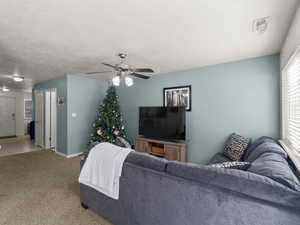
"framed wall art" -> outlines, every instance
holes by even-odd
[[[164,105],[165,107],[169,106],[173,107],[180,106],[184,106],[186,107],[186,111],[191,111],[191,85],[186,85],[188,86],[181,86],[164,88],[163,91],[163,99]]]

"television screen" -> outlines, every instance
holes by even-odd
[[[154,138],[176,140],[185,140],[185,120],[186,114],[185,107],[139,107],[139,134],[145,137]]]

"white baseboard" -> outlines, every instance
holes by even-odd
[[[76,157],[84,153],[84,152],[77,153],[68,155],[65,154],[57,151],[55,151],[55,153],[61,156],[68,158]]]

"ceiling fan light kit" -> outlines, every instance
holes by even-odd
[[[115,86],[120,86],[121,80],[124,76],[124,79],[126,86],[130,87],[131,86],[135,83],[134,82],[133,78],[127,75],[123,76],[125,75],[117,75],[113,77],[112,80],[112,84]]]
[[[133,85],[134,83],[133,77],[135,77],[143,79],[148,79],[151,77],[140,73],[154,73],[154,71],[150,68],[136,68],[132,66],[125,63],[125,60],[127,56],[127,54],[123,53],[119,53],[118,55],[120,59],[120,63],[115,65],[114,65],[107,63],[101,63],[104,65],[109,67],[113,69],[117,72],[117,75],[112,78],[112,81],[113,85],[118,86],[120,85],[121,80],[124,80],[125,84],[129,87]],[[104,73],[102,72],[89,72],[88,75],[91,74]]]
[[[134,83],[133,78],[132,78],[128,76],[126,76],[125,79],[125,84],[129,87],[133,85]]]
[[[116,76],[112,78],[112,82],[114,86],[119,86],[120,84],[120,76],[116,75],[118,76]]]

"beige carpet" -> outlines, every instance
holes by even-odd
[[[0,224],[3,225],[112,225],[90,210],[85,210],[81,207],[79,197],[79,185],[77,181],[79,173],[79,157],[68,159],[49,151],[41,150],[28,153],[0,157]]]

